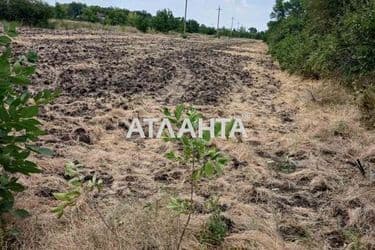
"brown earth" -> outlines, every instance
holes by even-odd
[[[62,94],[55,102],[44,109],[41,115],[48,136],[44,136],[41,143],[55,149],[56,155],[52,159],[36,158],[44,172],[40,175],[22,179],[30,188],[20,198],[19,204],[28,208],[34,215],[19,225],[24,229],[20,236],[9,244],[10,248],[41,249],[173,249],[183,220],[173,215],[164,206],[166,197],[176,193],[188,195],[185,169],[165,159],[164,155],[170,146],[159,140],[125,139],[125,133],[132,117],[161,117],[161,107],[183,103],[194,105],[207,117],[238,117],[244,121],[248,137],[232,141],[218,141],[217,145],[232,159],[222,176],[214,180],[202,182],[195,198],[198,208],[183,245],[187,249],[199,249],[198,232],[208,215],[202,207],[211,195],[219,196],[226,217],[231,224],[230,231],[223,244],[223,249],[375,249],[375,196],[374,192],[375,156],[374,133],[361,127],[360,116],[354,101],[342,88],[328,83],[303,79],[283,73],[267,54],[267,46],[260,41],[216,39],[194,35],[186,40],[171,36],[135,34],[80,30],[74,31],[23,29],[15,45],[17,53],[32,48],[39,52],[40,59],[34,89],[59,88]],[[77,161],[85,165],[89,177],[96,171],[106,184],[103,193],[91,199],[99,203],[107,221],[115,228],[120,239],[116,238],[102,223],[97,213],[84,200],[77,211],[71,210],[61,221],[49,212],[56,203],[51,193],[66,188],[63,172],[66,161]],[[356,165],[357,158],[364,165],[367,176],[362,176]],[[160,206],[156,213],[146,211],[147,203]]]

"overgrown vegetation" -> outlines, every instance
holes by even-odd
[[[230,224],[226,218],[221,214],[222,210],[220,206],[217,198],[211,198],[207,204],[208,209],[211,213],[210,217],[204,226],[200,234],[199,239],[201,243],[210,245],[215,246],[221,245],[225,237],[228,233]]]
[[[185,234],[194,212],[194,194],[198,188],[197,184],[204,179],[209,179],[221,174],[228,161],[228,160],[211,142],[212,138],[222,132],[228,137],[229,132],[234,122],[230,122],[226,128],[222,128],[220,123],[215,125],[214,135],[209,131],[204,131],[202,138],[194,138],[188,135],[184,135],[180,138],[170,137],[166,137],[165,140],[176,143],[179,149],[178,152],[172,151],[166,154],[167,158],[176,162],[189,168],[188,173],[188,178],[190,185],[190,192],[188,200],[178,197],[172,199],[169,207],[178,213],[187,215],[187,219],[184,225],[178,242],[177,249],[180,249]],[[187,108],[182,105],[178,105],[173,113],[166,109],[164,110],[164,114],[174,126],[186,128],[187,127],[197,129],[199,125],[199,120],[203,117],[193,108]],[[217,224],[219,217],[217,217],[218,210],[216,208],[209,224],[215,228],[209,228],[208,232],[215,235],[215,243],[221,242],[227,231]],[[218,229],[220,232],[212,232]],[[188,119],[188,123],[185,122]]]
[[[364,98],[367,106],[374,105],[375,99],[371,99],[369,104],[369,96],[373,95],[370,87],[375,85],[374,79],[375,73],[375,2],[370,0],[292,0],[288,1],[277,0],[271,15],[274,20],[270,22],[266,38],[270,48],[270,52],[279,62],[282,68],[294,73],[317,78],[324,77],[334,79],[344,83],[358,93],[362,93],[367,88]],[[366,116],[372,116],[367,111]]]
[[[0,20],[3,20],[20,22],[27,25],[39,26],[48,27],[48,19],[52,18],[54,14],[53,8],[47,4],[41,1],[35,0],[0,0]]]
[[[267,40],[270,46],[270,51],[279,61],[282,67],[290,71],[316,77],[340,77],[348,82],[363,86],[368,86],[374,83],[372,79],[375,73],[375,30],[375,2],[366,0],[348,0],[344,1],[334,0],[295,0],[287,1],[277,0],[272,15],[277,20],[269,22],[269,30],[267,34]]]
[[[0,36],[0,45],[2,49],[0,60],[0,164],[1,168],[0,179],[0,240],[2,245],[4,239],[11,233],[16,233],[15,229],[9,230],[5,216],[10,213],[18,218],[24,218],[30,214],[24,209],[18,209],[14,207],[16,195],[27,188],[19,181],[19,175],[29,175],[42,172],[34,162],[29,160],[30,153],[52,155],[51,151],[45,148],[37,147],[36,142],[39,137],[45,133],[40,129],[41,124],[37,118],[40,106],[48,103],[55,97],[55,93],[48,91],[44,91],[37,93],[31,93],[27,90],[27,86],[31,83],[30,78],[36,69],[35,64],[37,60],[37,55],[33,52],[14,58],[12,54],[11,47],[12,38],[17,35],[15,24],[4,24],[4,30],[5,34]]]
[[[68,180],[69,189],[66,192],[52,193],[56,200],[60,201],[60,204],[56,207],[51,210],[59,218],[63,216],[64,212],[67,207],[73,207],[77,205],[77,202],[80,197],[93,191],[96,189],[99,193],[101,191],[103,183],[102,179],[97,179],[95,174],[89,181],[85,182],[85,176],[81,172],[83,166],[80,164],[76,164],[72,162],[68,162],[65,167],[65,176]]]

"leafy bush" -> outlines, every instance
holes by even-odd
[[[293,0],[289,1],[277,0],[271,17],[277,19],[269,23],[269,30],[265,36],[270,48],[270,52],[280,63],[281,67],[289,71],[309,76],[335,78],[347,83],[351,87],[358,88],[367,87],[374,84],[373,76],[375,75],[375,43],[375,2],[363,0],[349,0],[345,1],[337,0]]]
[[[4,0],[0,0],[0,20],[15,21],[20,22],[24,24],[30,25],[48,27],[48,19],[53,16],[53,9],[47,4],[41,1],[37,0],[9,0],[11,1]]]
[[[203,244],[216,245],[220,245],[223,241],[229,230],[228,220],[222,215],[221,214],[221,209],[218,203],[218,199],[210,199],[208,203],[209,211],[210,209],[212,214],[211,214],[208,220],[204,226],[203,229],[200,234],[199,238],[201,243]]]
[[[173,15],[172,11],[168,10],[169,9],[165,9],[157,12],[156,16],[152,19],[152,27],[156,30],[162,32],[167,32],[175,30],[179,27],[179,24],[177,20]]]
[[[128,18],[129,24],[130,24],[135,27],[140,31],[143,32],[147,32],[147,31],[150,26],[150,22],[151,18],[145,15],[135,14],[137,13],[131,13]]]
[[[205,225],[205,229],[201,232],[200,238],[200,242],[204,244],[215,245],[221,245],[221,244],[224,240],[224,239],[228,232],[228,226],[226,223],[225,217],[219,214],[215,213],[209,217],[208,221]]]
[[[4,24],[5,35],[0,36],[0,45],[3,49],[0,58],[0,165],[2,169],[0,176],[0,217],[1,229],[5,231],[5,223],[4,214],[12,214],[21,218],[29,215],[26,210],[14,208],[15,198],[15,194],[24,191],[26,187],[21,184],[18,179],[17,174],[29,175],[42,172],[37,165],[28,159],[31,153],[53,155],[50,150],[36,146],[35,143],[38,139],[44,133],[41,129],[41,124],[36,118],[39,112],[39,107],[49,102],[54,98],[56,94],[50,91],[44,91],[33,94],[27,90],[27,86],[31,83],[30,78],[36,69],[35,64],[37,60],[37,56],[35,52],[30,52],[17,58],[12,58],[11,44],[12,40],[17,34],[16,29],[14,24]]]
[[[92,179],[85,183],[85,176],[81,172],[83,165],[77,164],[70,162],[65,165],[65,176],[70,179],[68,180],[69,188],[66,192],[54,193],[53,192],[53,196],[61,203],[56,207],[51,210],[59,219],[63,215],[66,208],[68,207],[72,207],[76,206],[79,198],[86,193],[94,191],[95,188],[99,193],[102,188],[103,182],[101,179],[97,179],[96,175],[93,176]]]
[[[198,22],[194,20],[188,20],[186,24],[186,31],[189,33],[198,33],[199,31],[199,27],[200,27]]]
[[[202,24],[201,24],[199,28],[199,33],[200,33],[208,35],[212,35],[216,34],[216,29],[212,27],[207,27],[206,25]]]

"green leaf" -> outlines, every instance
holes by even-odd
[[[13,84],[22,85],[28,85],[32,82],[31,81],[30,79],[26,77],[21,75],[22,76],[13,76],[9,77],[9,79]]]
[[[12,208],[14,204],[14,197],[12,193],[5,189],[0,189],[0,198],[1,196],[0,203],[0,212],[9,212]]]
[[[172,197],[167,207],[172,210],[179,214],[186,214],[189,210],[190,206],[188,202],[188,201],[179,198],[173,197]]]
[[[0,37],[0,46],[5,46],[9,45],[12,41],[8,36],[3,36],[5,35],[1,36]]]
[[[53,193],[54,198],[61,201],[67,201],[67,193]]]
[[[44,90],[35,95],[34,100],[38,105],[43,104],[47,104],[51,102],[53,100],[58,97],[60,93],[58,91]]]
[[[13,164],[15,165],[5,166],[3,168],[12,173],[21,173],[27,175],[31,174],[32,173],[40,173],[42,172],[35,163],[28,161],[24,161],[20,162],[17,162]]]
[[[61,205],[60,205],[51,209],[51,212],[56,214],[57,218],[61,218],[63,216],[64,212],[65,205],[63,204]]]
[[[19,121],[18,126],[19,126],[25,129],[30,130],[35,130],[40,128],[36,127],[42,124],[37,120],[35,119],[25,119],[27,120],[23,120]]]
[[[226,158],[221,158],[217,160],[218,163],[224,165],[226,165],[227,164],[229,160]]]
[[[36,63],[38,59],[38,56],[36,52],[34,51],[29,51],[27,55],[26,56],[28,61],[32,63]]]
[[[18,65],[20,66],[15,67],[15,69],[14,69],[16,73],[17,74],[24,77],[27,77],[35,73],[36,67],[34,66],[22,66]]]
[[[73,203],[81,194],[81,193],[78,189],[74,189],[64,193],[53,193],[53,195],[57,200],[64,201],[69,203]]]
[[[174,113],[175,114],[175,118],[178,120],[180,120],[181,117],[184,110],[184,105],[181,104],[177,106]]]
[[[2,106],[0,106],[0,120],[5,121],[9,121],[10,118],[8,113],[6,109]]]
[[[10,54],[10,50],[8,48],[0,57],[0,76],[5,77],[9,77],[10,75],[10,65],[8,55],[9,52]]]
[[[171,151],[167,153],[166,152],[165,156],[167,159],[172,160],[176,160],[177,156],[176,158],[175,152]]]
[[[211,132],[209,131],[203,131],[203,134],[202,139],[206,141],[206,142],[210,142],[211,138]]]
[[[36,106],[28,106],[30,107],[21,108],[23,109],[19,110],[18,115],[23,118],[29,118],[37,116],[39,112],[39,108]]]
[[[194,181],[198,181],[201,177],[201,172],[199,168],[198,170],[194,170],[192,174],[192,178]]]
[[[203,167],[202,171],[204,176],[210,178],[208,177],[212,177],[214,175],[215,171],[215,169],[212,163],[213,162],[207,162]]]
[[[29,100],[30,96],[30,93],[26,91],[21,95],[20,100],[20,102],[23,104],[27,104],[25,103]]]
[[[231,131],[234,125],[235,120],[233,119],[228,123],[226,124],[225,133],[226,138],[229,138],[230,134]]]
[[[171,115],[171,114],[168,108],[164,107],[163,110],[163,114],[168,117],[172,116]]]
[[[30,216],[29,212],[23,209],[16,209],[18,210],[14,210],[13,214],[14,214],[16,218],[21,219],[25,218]]]
[[[33,145],[27,145],[26,147],[32,151],[39,154],[46,156],[48,156],[52,157],[54,154],[55,153],[51,150],[47,148],[35,146]]]
[[[18,183],[17,184],[17,179],[14,181],[13,181],[6,186],[12,191],[17,192],[21,192],[25,190],[26,189],[22,184]]]
[[[214,126],[214,132],[216,138],[221,132],[222,127],[220,122],[216,122]]]

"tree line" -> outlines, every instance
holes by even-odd
[[[294,73],[298,73],[316,78],[325,77],[335,78],[357,89],[374,85],[375,70],[375,1],[371,0],[277,0],[271,15],[272,20],[268,25],[269,29],[266,38],[270,48],[270,52],[279,62],[281,67]]]
[[[271,15],[272,21],[268,23],[269,28],[266,35],[266,40],[269,46],[269,50],[273,57],[277,59],[283,69],[306,76],[317,78],[326,78],[345,85],[355,96],[361,110],[363,121],[371,128],[375,128],[375,0],[277,0]]]
[[[172,11],[165,9],[157,11],[156,16],[144,11],[132,11],[125,9],[110,7],[91,6],[81,3],[75,2],[64,4],[56,3],[55,7],[38,0],[0,0],[0,19],[11,21],[18,21],[28,25],[47,27],[49,26],[48,20],[52,18],[59,19],[65,19],[90,22],[95,23],[101,23],[105,25],[115,25],[132,26],[143,32],[153,30],[164,33],[173,32],[183,32],[184,23],[184,19],[180,17],[175,17]],[[219,29],[219,34],[225,36],[229,36],[245,38],[261,39],[265,32],[258,32],[256,28],[251,28],[247,29],[242,26],[240,29],[234,30],[223,28]],[[187,20],[186,31],[189,33],[199,33],[209,35],[217,34],[217,29],[201,24],[194,19]]]

